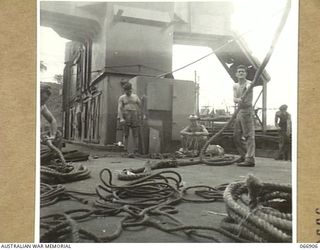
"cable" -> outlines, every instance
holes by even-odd
[[[66,190],[65,186],[61,185],[62,184],[54,185],[50,185],[45,183],[41,183],[40,186],[40,206],[43,207],[49,206],[58,203],[59,201],[73,199],[78,201],[84,204],[88,204],[88,200],[81,198],[76,195],[95,196],[97,195],[94,193],[79,192],[77,191]]]
[[[135,227],[151,227],[169,233],[181,232],[188,237],[197,237],[209,239],[215,242],[221,241],[214,233],[222,235],[231,241],[240,242],[291,242],[292,229],[291,186],[262,182],[250,174],[245,182],[235,182],[214,187],[202,185],[184,187],[182,179],[177,172],[166,170],[123,185],[117,185],[113,183],[112,172],[106,168],[99,173],[101,183],[97,185],[96,192],[97,198],[94,204],[94,208],[84,208],[68,210],[61,214],[51,214],[40,217],[40,225],[42,230],[40,240],[42,242],[110,242],[118,238],[125,229]],[[178,212],[177,205],[183,202],[214,202],[216,201],[225,201],[228,215],[221,223],[221,227],[197,225],[188,225],[174,215]],[[121,218],[115,230],[107,235],[100,237],[84,229],[79,223],[96,218],[106,217],[115,216]],[[195,190],[194,194],[186,193],[191,190]],[[45,189],[52,189],[45,185]],[[192,198],[196,196],[202,199]]]
[[[175,156],[171,156],[172,160],[163,160],[156,162],[150,162],[149,160],[146,162],[144,167],[123,169],[117,176],[119,180],[126,181],[130,181],[142,178],[151,175],[152,171],[153,170],[171,168],[175,168],[194,165],[201,164],[201,160],[198,158],[193,158],[189,160],[177,160]],[[207,158],[206,157],[206,161],[210,163],[211,166],[224,166],[229,165],[237,161],[239,159],[232,156],[223,155],[225,156],[218,156]],[[168,158],[163,156],[158,154],[156,158],[159,159]]]
[[[157,76],[156,77],[156,78],[160,78],[170,74],[172,74],[185,68],[202,60],[214,54],[219,50],[223,48],[229,44],[233,42],[242,38],[249,33],[255,30],[257,28],[252,28],[242,33],[236,38],[229,40],[225,43],[219,47],[215,49],[211,52],[194,61],[191,62],[181,67],[166,73],[161,74]],[[277,15],[282,12],[286,7],[275,12],[271,17],[273,17]]]
[[[58,155],[61,165],[54,161],[54,164],[45,166],[41,166],[40,170],[41,176],[41,182],[49,184],[57,184],[76,181],[85,179],[90,177],[90,172],[85,166],[81,165],[78,166],[70,164],[67,164],[65,159],[62,153],[58,148],[53,145],[51,140],[45,139],[42,142],[50,148],[54,153]]]
[[[160,78],[170,74],[172,74],[185,68],[202,60],[214,54],[219,50],[223,48],[229,44],[244,37],[245,36],[249,33],[250,33],[256,30],[256,28],[251,28],[246,31],[242,33],[236,38],[228,40],[228,41],[219,47],[208,54],[205,55],[200,58],[172,71],[160,74],[161,75],[156,76],[156,78]],[[141,66],[147,68],[154,69],[152,70],[162,71],[160,70],[149,66],[141,65],[119,65],[115,66],[108,66],[104,68],[110,68],[114,70],[114,68],[119,67],[126,67]],[[282,12],[284,8],[274,12],[271,16],[272,18]],[[99,72],[97,71],[101,72],[104,70],[102,69],[98,70],[95,71]]]

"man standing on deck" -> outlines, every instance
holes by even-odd
[[[130,131],[130,127],[132,131],[133,141],[134,153],[138,153],[138,139],[140,123],[141,109],[141,102],[138,96],[132,93],[132,86],[130,82],[126,82],[123,87],[125,93],[119,97],[118,104],[118,116],[120,120],[120,124],[123,126],[124,138],[124,146],[126,151],[128,151],[128,142]]]
[[[237,68],[236,75],[238,82],[234,84],[233,89],[234,101],[237,107],[240,109],[235,121],[234,132],[234,142],[237,149],[241,157],[239,161],[238,166],[243,167],[255,167],[255,132],[254,128],[253,107],[252,103],[253,97],[253,90],[251,90],[244,99],[243,95],[250,86],[251,82],[246,79],[247,73],[247,68],[243,65],[239,65]]]
[[[275,117],[275,125],[278,130],[279,128],[279,151],[276,160],[289,160],[290,156],[289,155],[290,149],[289,144],[290,146],[291,125],[291,117],[289,113],[287,111],[288,106],[286,105],[281,105],[279,109],[280,110],[276,112]]]

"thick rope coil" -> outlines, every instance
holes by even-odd
[[[81,165],[68,165],[67,164],[65,168],[59,168],[61,167],[55,165],[52,165],[48,166],[41,166],[40,172],[41,174],[41,181],[44,183],[54,184],[71,182],[85,179],[90,178],[90,172],[85,166]]]
[[[90,177],[90,171],[85,167],[81,165],[80,166],[70,165],[72,164],[67,164],[65,159],[62,153],[58,148],[53,145],[51,140],[45,139],[44,138],[43,143],[45,144],[60,157],[61,164],[58,164],[46,166],[41,166],[41,182],[44,183],[54,184],[61,183],[71,182],[79,180],[82,180]]]
[[[286,203],[287,207],[291,207],[291,189],[289,186],[267,183],[263,183],[253,176],[249,176],[246,182],[238,182],[229,184],[224,193],[224,200],[226,204],[228,214],[236,224],[231,230],[231,226],[224,223],[221,226],[227,230],[229,229],[234,233],[237,224],[238,227],[238,233],[240,236],[242,231],[244,232],[251,231],[250,236],[248,233],[244,233],[248,240],[258,240],[255,242],[292,242],[292,217],[291,212],[289,213],[270,207],[265,207],[260,204],[260,201],[265,201],[265,195],[270,200],[270,193],[281,192],[287,192],[287,195],[281,195],[281,197],[286,197],[289,199],[280,201],[281,204]],[[276,203],[279,196],[278,194],[274,202]],[[257,236],[253,238],[252,233]]]
[[[224,218],[221,223],[221,227],[233,234],[238,236],[239,237],[247,239],[253,242],[257,242],[261,243],[266,242],[262,237],[259,237],[259,235],[245,227],[243,227],[239,228],[239,227],[232,219],[228,218]]]

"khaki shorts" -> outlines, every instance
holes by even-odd
[[[125,122],[123,126],[124,135],[127,136],[129,136],[129,131],[130,127],[132,129],[132,133],[134,137],[138,136],[139,126],[140,128],[140,121],[138,112],[134,110],[130,111],[125,111],[123,115]]]

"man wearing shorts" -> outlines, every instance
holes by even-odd
[[[139,98],[136,94],[132,93],[132,87],[131,83],[127,82],[123,87],[125,93],[119,97],[118,104],[118,116],[120,120],[120,124],[123,126],[124,138],[124,147],[128,152],[128,142],[130,130],[131,128],[133,139],[134,154],[138,152],[138,139],[140,123],[141,110],[141,102]]]

